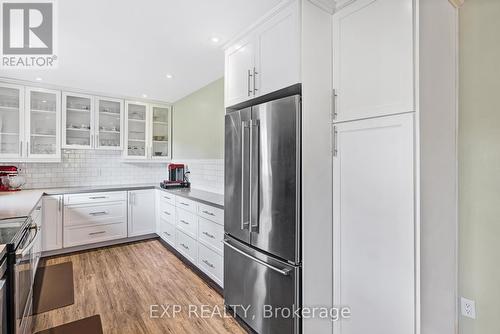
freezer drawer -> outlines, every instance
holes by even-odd
[[[225,305],[231,307],[242,320],[259,334],[294,334],[299,333],[300,319],[293,317],[293,311],[300,307],[299,285],[300,281],[300,267],[291,266],[284,262],[277,260],[244,245],[231,238],[227,237],[224,242],[224,293]],[[282,312],[277,312],[278,308],[290,310],[290,316],[285,318]]]

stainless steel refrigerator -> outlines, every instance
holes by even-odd
[[[301,204],[301,99],[300,95],[294,95],[227,113],[225,117],[225,229],[224,252],[224,302],[249,326],[259,334],[300,333],[300,320],[288,313],[300,308],[301,256]]]

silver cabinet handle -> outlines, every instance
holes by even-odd
[[[189,250],[189,247],[187,246],[183,243],[181,243],[181,246],[186,249]]]
[[[256,87],[256,78],[257,74],[259,74],[256,70],[255,66],[253,69],[253,94],[255,97],[255,93],[259,90]]]
[[[171,200],[171,198],[167,196],[163,196],[165,199],[170,200]]]
[[[27,141],[26,144],[26,155],[28,156],[30,154],[29,145],[29,141]]]
[[[206,260],[201,261],[211,268],[215,268],[213,267],[215,266],[208,261]]]
[[[251,96],[252,92],[251,85],[250,87],[251,83],[251,80],[252,76],[250,68],[247,73],[247,81],[248,91],[248,95],[246,96]]]
[[[333,143],[332,148],[333,152],[333,156],[336,157],[338,153],[338,149],[337,145],[338,141],[338,133],[337,128],[335,125],[333,128]]]
[[[92,212],[88,214],[94,216],[106,215],[109,213],[105,211],[101,211],[99,212]]]
[[[337,96],[336,91],[337,90],[333,89],[332,96],[332,120],[336,120],[338,115],[336,106]]]
[[[90,146],[92,149],[94,145],[93,141],[94,137],[91,133],[90,138]]]
[[[164,211],[165,214],[170,216],[172,214],[166,211]]]
[[[189,204],[181,202],[180,203],[180,204],[185,206],[189,206]]]
[[[167,232],[163,232],[165,235],[170,236],[171,236],[171,234]]]
[[[98,140],[99,136],[97,133],[95,136],[95,146],[97,149],[100,145],[99,144],[99,138]]]
[[[93,200],[96,199],[105,199],[109,197],[105,196],[91,196],[93,197],[90,197],[88,198]]]
[[[262,265],[285,276],[288,276],[292,270],[288,268],[282,269],[275,267],[261,260],[246,253],[241,250],[230,244],[228,239],[225,239],[224,242],[225,245],[242,255]]]
[[[203,234],[210,238],[215,239],[215,236],[205,231],[201,233]]]
[[[89,236],[97,235],[101,234],[105,234],[107,232],[105,231],[98,231],[100,232],[95,232],[89,233]]]
[[[184,220],[180,220],[180,222],[182,222],[184,224],[189,225],[190,223]]]
[[[59,197],[58,200],[58,211],[61,212],[62,210],[62,197]]]
[[[20,156],[24,155],[23,154],[23,144],[21,140],[20,142]]]
[[[211,212],[204,210],[201,212],[211,216],[215,216],[215,214]]]

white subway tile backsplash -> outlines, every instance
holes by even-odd
[[[74,186],[157,183],[168,177],[167,163],[128,162],[122,159],[121,152],[115,151],[69,150],[63,150],[61,163],[18,163],[8,164],[18,166],[21,170],[20,174],[26,178],[27,183],[23,188],[69,187]],[[190,171],[189,177],[193,188],[219,193],[224,193],[224,161],[220,159],[209,160],[205,159],[188,159],[174,162],[187,164]]]

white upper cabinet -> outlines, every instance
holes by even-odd
[[[335,124],[336,154],[333,159],[333,209],[334,305],[349,305],[356,315],[351,321],[336,322],[336,334],[348,334],[382,333],[387,334],[414,334],[416,323],[416,263],[415,222],[414,113],[409,113]]]
[[[123,110],[124,104],[122,100],[104,97],[94,97],[95,107],[95,149],[114,150],[121,150],[123,147],[122,122],[123,124]]]
[[[225,106],[231,106],[262,95],[287,87],[300,82],[300,31],[299,8],[297,1],[293,1],[271,14],[228,47],[225,52]]]
[[[125,145],[124,156],[126,159],[141,160],[149,159],[150,160],[167,160],[171,159],[171,122],[172,118],[171,111],[171,107],[167,105],[150,104],[139,102],[125,101]]]
[[[93,96],[81,94],[63,92],[63,106],[64,110],[63,115],[63,148],[88,149],[94,148],[95,133],[94,118],[94,109]]]
[[[1,83],[0,88],[0,161],[11,162],[33,161],[46,162],[59,161],[61,157],[60,151],[61,147],[61,107],[59,91],[37,88],[20,86]]]
[[[125,104],[125,124],[126,128],[125,135],[125,143],[126,147],[124,151],[124,156],[129,159],[146,159],[148,155],[147,151],[148,127],[147,125],[149,120],[148,113],[149,115],[149,109],[146,103],[126,101]]]
[[[253,88],[255,95],[264,95],[300,82],[300,32],[298,3],[294,2],[293,4],[283,9],[271,19],[263,24],[257,31],[257,43],[256,64],[253,76],[254,81]]]
[[[234,105],[252,97],[253,97],[253,73],[255,65],[255,40],[251,38],[247,40],[243,40],[226,50],[225,61],[225,101],[226,106]]]
[[[61,155],[61,95],[59,91],[28,87],[26,89],[26,114],[25,122],[26,136],[25,134],[27,158],[31,160],[56,160],[60,159]]]
[[[152,159],[167,159],[171,158],[171,109],[169,106],[159,105],[150,105],[151,118],[150,145],[150,154]]]
[[[24,100],[23,96],[24,92],[24,87],[15,85],[5,84],[0,84],[0,158],[5,159],[5,158],[20,159],[23,155],[22,149],[23,151],[24,127],[23,123],[24,117]]]
[[[359,119],[406,112],[415,111],[414,94],[414,17],[412,0],[358,0],[333,15],[334,57],[334,67],[333,71],[334,87],[337,96],[335,105],[336,121],[342,121]]]

